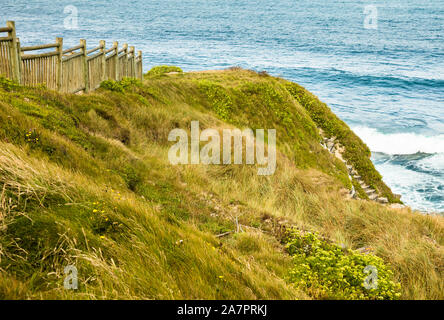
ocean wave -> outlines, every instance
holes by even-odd
[[[424,89],[435,91],[441,90],[444,86],[444,79],[435,77],[431,77],[424,74],[417,70],[409,72],[400,70],[394,75],[390,69],[381,68],[377,71],[370,66],[361,66],[361,69],[354,66],[344,66],[341,68],[326,65],[322,66],[302,66],[292,69],[298,76],[309,75],[316,78],[316,81],[327,81],[331,83],[338,82],[345,83],[349,86],[359,86],[385,88],[398,88],[411,90]]]
[[[394,156],[381,153],[376,153],[372,158],[378,171],[382,174],[385,183],[390,186],[393,192],[402,195],[401,201],[413,208],[426,212],[444,212],[444,178],[438,167],[443,165],[443,159],[442,154],[433,155],[419,154],[413,156],[405,155]],[[407,166],[401,164],[408,162]],[[414,161],[412,158],[418,159]]]
[[[372,159],[376,166],[377,165],[390,164],[400,166],[405,168],[405,169],[421,173],[432,176],[436,178],[444,178],[444,153],[433,154],[423,153],[408,154],[398,155],[391,155],[379,152],[372,152]]]
[[[365,127],[356,127],[352,129],[369,147],[372,152],[382,152],[387,154],[396,155],[422,153],[435,154],[444,153],[444,134],[441,134],[432,136],[428,136],[415,133],[384,133],[377,130],[377,129]]]

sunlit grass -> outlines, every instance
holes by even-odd
[[[143,85],[127,83],[121,91],[102,89],[87,95],[65,95],[38,88],[25,88],[3,81],[0,93],[0,298],[107,299],[310,299],[310,294],[294,285],[288,275],[294,266],[281,241],[286,227],[292,226],[317,232],[340,245],[353,249],[369,247],[394,270],[394,277],[401,282],[402,298],[442,299],[443,222],[441,217],[427,216],[406,209],[398,210],[367,201],[345,200],[348,186],[345,166],[320,147],[318,131],[309,114],[287,90],[282,80],[238,69],[223,72],[172,74],[145,78]],[[194,165],[172,166],[168,161],[168,132],[177,127],[189,130],[191,120],[199,120],[202,129],[231,127],[274,128],[278,130],[278,157],[276,174],[269,176],[257,176],[257,167],[248,165],[212,166]],[[64,267],[71,264],[79,269],[79,291],[63,289]],[[212,98],[230,96],[230,108],[225,108],[224,101],[215,110]],[[236,218],[243,232],[237,233]],[[229,235],[219,238],[215,236],[229,231]]]

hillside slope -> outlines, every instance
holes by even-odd
[[[336,136],[346,148],[345,156],[366,182],[392,202],[398,202],[369,160],[370,152],[363,142],[319,100],[300,86],[285,80],[239,69],[218,72],[164,74],[160,72],[150,72],[142,83],[135,81],[107,82],[96,92],[85,95],[66,95],[39,88],[23,88],[0,77],[0,298],[114,299],[299,299],[348,297],[343,287],[328,293],[320,283],[303,284],[292,277],[308,257],[292,258],[292,246],[285,246],[286,232],[290,227],[317,233],[337,247],[324,246],[331,253],[338,247],[354,249],[366,247],[394,272],[393,281],[401,283],[401,298],[443,299],[443,217],[425,216],[406,208],[397,210],[368,200],[352,200],[347,197],[351,184],[345,164],[321,146],[320,127],[329,136]],[[171,165],[168,160],[168,134],[172,129],[181,128],[189,131],[192,120],[198,120],[201,128],[260,128],[277,130],[277,169],[273,176],[258,176],[255,165]],[[64,267],[73,264],[78,268],[79,289],[75,291],[63,289]],[[380,291],[381,298],[390,295]],[[230,231],[226,237],[216,237]]]

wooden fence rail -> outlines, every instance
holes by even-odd
[[[137,57],[134,47],[125,44],[119,49],[118,42],[113,42],[113,46],[107,50],[105,41],[101,40],[98,46],[88,50],[84,39],[80,40],[79,45],[67,49],[63,49],[63,38],[56,38],[56,43],[24,47],[20,46],[20,42],[16,35],[16,30],[14,21],[7,21],[6,27],[0,27],[0,74],[23,85],[33,86],[41,84],[45,84],[48,88],[68,93],[76,93],[80,91],[88,92],[97,89],[103,80],[121,80],[125,77],[143,79],[143,69],[142,52],[138,51]],[[4,33],[8,34],[2,37]]]

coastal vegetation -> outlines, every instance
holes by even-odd
[[[302,87],[284,79],[237,68],[221,71],[183,73],[181,69],[161,66],[153,69],[141,80],[104,81],[100,89],[88,94],[65,94],[38,87],[24,87],[0,77],[0,299],[356,299],[443,299],[443,217],[413,212],[409,207],[395,209],[390,204],[399,202],[371,163],[369,149],[326,105]],[[257,176],[257,165],[171,165],[168,160],[168,133],[177,127],[189,131],[192,120],[198,120],[202,128],[252,128],[277,129],[277,169],[273,176]],[[364,198],[351,200],[348,196],[352,186],[346,165],[323,148],[320,128],[329,137],[335,136],[345,148],[344,156],[366,182],[390,200],[384,205]],[[368,275],[362,269],[366,263],[379,269],[379,290],[366,291],[363,282]],[[79,285],[77,290],[64,289],[64,267],[72,265],[78,269]]]

